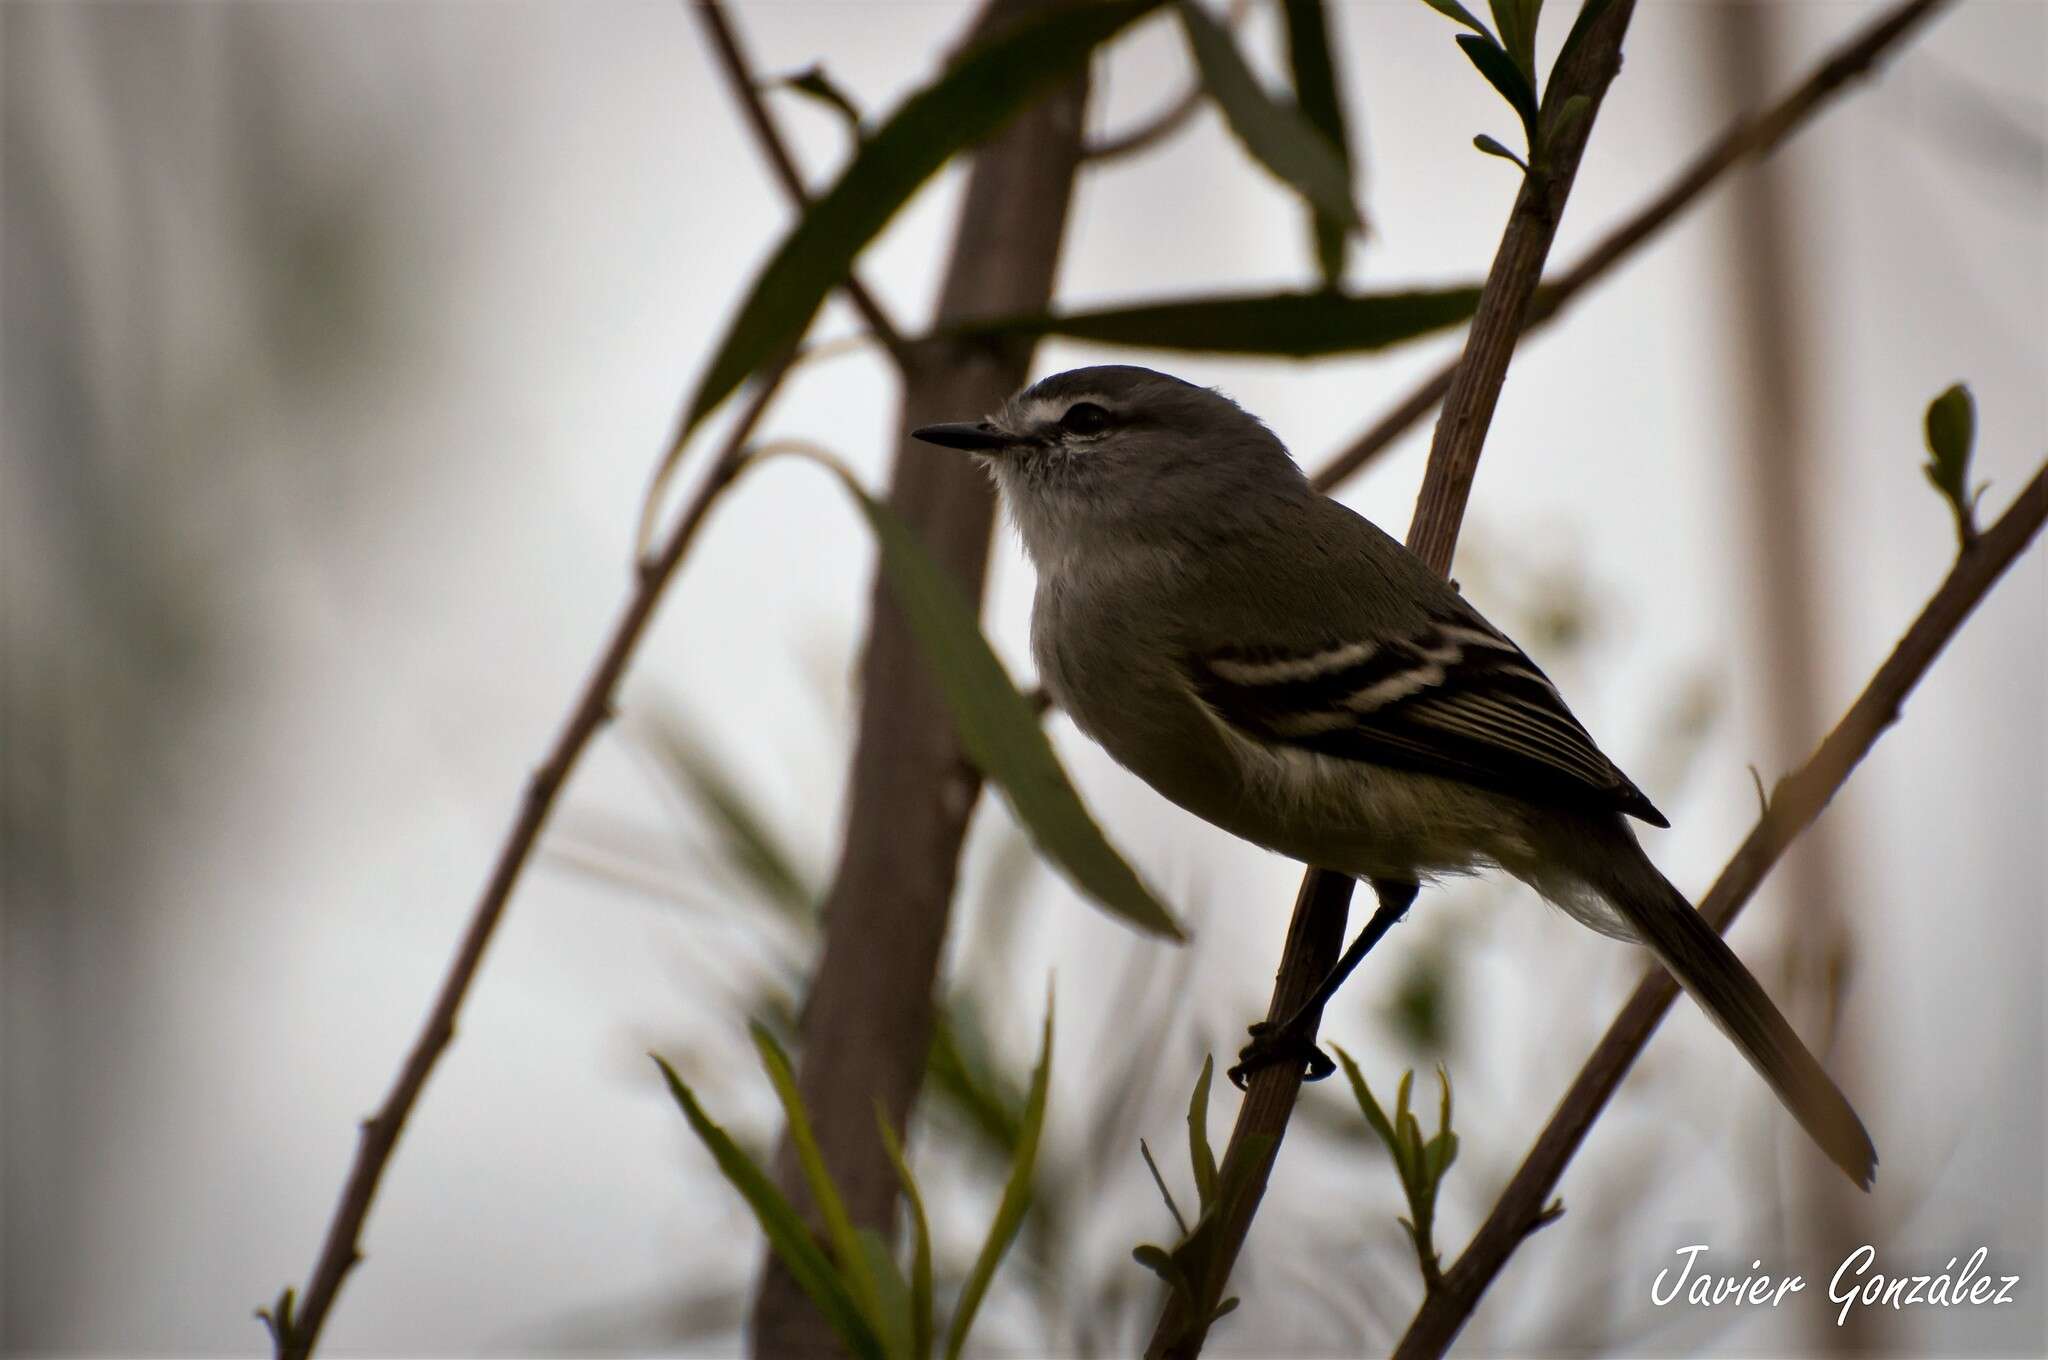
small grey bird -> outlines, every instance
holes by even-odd
[[[1301,1061],[1313,1080],[1331,1069],[1308,1036],[1324,1002],[1430,878],[1497,865],[1597,932],[1646,945],[1744,1053],[1821,1148],[1862,1188],[1873,1181],[1876,1151],[1855,1113],[1743,964],[1642,852],[1625,818],[1669,825],[1641,791],[1601,752],[1536,664],[1419,559],[1368,521],[1313,489],[1275,434],[1225,396],[1142,367],[1104,366],[1069,371],[1037,382],[983,421],[919,428],[915,438],[978,455],[990,469],[1038,573],[1031,646],[1045,687],[1081,730],[1168,799],[1225,830],[1301,861],[1371,881],[1380,908],[1308,1005],[1277,1030],[1258,1025],[1234,1078],[1265,1062]]]

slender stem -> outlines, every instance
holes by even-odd
[[[1904,0],[1828,56],[1799,86],[1762,114],[1734,122],[1649,202],[1596,243],[1573,267],[1538,291],[1524,325],[1532,330],[1555,318],[1580,293],[1625,260],[1695,202],[1722,174],[1748,159],[1769,154],[1831,98],[1874,69],[1879,58],[1949,0]],[[1314,474],[1317,487],[1328,491],[1369,463],[1446,397],[1459,363],[1453,360],[1420,384],[1412,393]]]
[[[361,1230],[397,1142],[430,1074],[453,1038],[457,1015],[509,899],[568,778],[592,738],[613,714],[613,697],[667,585],[687,553],[712,506],[744,464],[743,449],[787,372],[786,360],[768,373],[733,429],[710,471],[658,553],[638,566],[634,586],[605,647],[546,757],[530,777],[521,803],[429,1013],[381,1109],[361,1125],[357,1154],[303,1296],[271,1318],[278,1360],[305,1360],[312,1352],[346,1275],[361,1259]]]
[[[1206,92],[1199,80],[1194,80],[1172,101],[1152,117],[1126,131],[1089,144],[1083,150],[1083,160],[1093,165],[1127,157],[1147,149],[1169,137],[1190,122],[1203,103]]]
[[[1970,613],[2048,520],[2048,465],[2043,466],[1995,525],[1962,551],[1942,584],[1833,730],[1799,769],[1778,783],[1763,814],[1701,903],[1700,912],[1717,930],[1725,930],[1787,847],[1811,824],[1898,715],[1902,704]],[[1402,1360],[1442,1356],[1539,1215],[1581,1142],[1679,992],[1669,975],[1659,968],[1647,974],[1606,1032],[1467,1248],[1444,1276],[1443,1286],[1426,1297],[1394,1354]]]
[[[1083,146],[1081,155],[1084,162],[1099,163],[1124,158],[1150,148],[1181,130],[1199,110],[1208,93],[1200,78],[1191,78],[1186,88],[1155,115],[1126,131]],[[1250,0],[1231,0],[1224,18],[1226,26],[1234,28],[1242,24],[1250,9]]]
[[[730,87],[761,150],[770,163],[789,198],[800,210],[809,204],[809,196],[793,158],[763,100],[749,62],[719,0],[694,0],[692,7],[700,17]],[[893,355],[901,356],[903,342],[899,330],[858,276],[850,272],[841,287],[876,339]]]
[[[1613,0],[1568,60],[1552,72],[1539,126],[1547,134],[1566,98],[1583,94],[1590,102],[1585,115],[1560,136],[1544,173],[1527,175],[1504,231],[1439,421],[1408,545],[1438,572],[1448,574],[1469,488],[1516,342],[1521,333],[1585,145],[1607,88],[1620,66],[1621,43],[1633,14],[1635,0]],[[1189,1360],[1200,1353],[1213,1312],[1263,1196],[1266,1180],[1293,1111],[1303,1076],[1300,1066],[1283,1063],[1254,1072],[1226,1153],[1222,1177],[1242,1176],[1246,1188],[1229,1213],[1210,1220],[1193,1248],[1200,1273],[1193,1309],[1180,1290],[1170,1293],[1148,1347],[1147,1357]],[[1269,1009],[1269,1020],[1284,1021],[1315,988],[1339,957],[1353,883],[1344,875],[1312,867],[1303,878]],[[1257,1158],[1259,1164],[1239,1169],[1246,1158]]]

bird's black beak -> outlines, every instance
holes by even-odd
[[[1013,447],[1018,441],[1012,436],[998,429],[988,421],[931,425],[911,431],[913,438],[939,446],[976,453],[998,453]]]

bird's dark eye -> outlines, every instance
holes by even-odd
[[[1085,435],[1099,434],[1107,428],[1111,422],[1110,414],[1099,404],[1084,401],[1071,406],[1060,419],[1061,428],[1070,433]]]

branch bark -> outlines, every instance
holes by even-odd
[[[1811,824],[1886,729],[1897,720],[1902,703],[1973,609],[2048,519],[2048,465],[2043,466],[1996,524],[1959,555],[1947,577],[1858,698],[1805,764],[1778,784],[1765,812],[1699,906],[1702,914],[1717,930],[1725,930],[1789,844]],[[1439,1356],[1446,1350],[1538,1215],[1586,1134],[1679,992],[1669,975],[1657,968],[1645,976],[1592,1054],[1468,1247],[1445,1274],[1442,1288],[1426,1298],[1395,1353],[1397,1360]]]
[[[1765,112],[1731,125],[1651,201],[1594,245],[1571,269],[1539,290],[1524,324],[1530,331],[1557,317],[1578,294],[1628,258],[1691,205],[1727,171],[1753,157],[1767,156],[1831,98],[1874,70],[1880,57],[1951,0],[1904,0],[1835,51],[1794,90]],[[1441,368],[1313,475],[1316,486],[1327,491],[1361,469],[1445,399],[1463,357]]]
[[[848,822],[840,861],[826,905],[823,952],[802,1017],[799,1086],[829,1169],[856,1224],[893,1235],[898,1185],[876,1128],[876,1101],[901,1131],[921,1076],[932,1035],[934,983],[955,884],[960,846],[978,787],[927,667],[878,573],[862,679],[863,705],[848,794]],[[1049,301],[1081,144],[1085,72],[1027,112],[977,152],[960,215],[933,331],[964,320],[1045,309]],[[1025,380],[1030,344],[956,344],[941,341],[910,345],[890,502],[975,599],[981,594],[993,522],[993,499],[987,479],[972,463],[908,439],[909,429],[998,407]],[[838,1352],[830,1329],[771,1255],[752,1315],[756,1356],[826,1356]],[[1039,6],[1044,0],[995,0],[976,23],[975,38]],[[801,1205],[809,1200],[786,1138],[776,1165],[783,1188]]]
[[[744,465],[744,447],[779,387],[788,367],[787,357],[769,373],[738,420],[698,490],[660,550],[638,566],[635,585],[605,647],[545,760],[532,774],[520,806],[431,1009],[382,1107],[361,1125],[356,1157],[302,1297],[287,1289],[274,1306],[260,1314],[270,1326],[278,1360],[303,1360],[312,1354],[345,1277],[361,1259],[361,1231],[395,1146],[432,1070],[453,1039],[457,1014],[508,902],[558,798],[591,739],[611,717],[616,689],[661,599],[713,505]]]
[[[1568,61],[1552,71],[1538,126],[1547,135],[1566,99],[1583,94],[1591,101],[1585,116],[1554,147],[1547,173],[1526,175],[1511,213],[1446,397],[1407,544],[1436,570],[1448,575],[1473,476],[1516,342],[1522,332],[1587,139],[1621,60],[1621,44],[1633,13],[1635,0],[1613,0]],[[1170,1291],[1146,1353],[1157,1360],[1191,1360],[1200,1353],[1215,1308],[1255,1215],[1297,1099],[1303,1073],[1298,1065],[1275,1065],[1253,1073],[1225,1154],[1222,1183],[1242,1177],[1245,1190],[1197,1232],[1198,1298]],[[1340,953],[1353,883],[1347,876],[1311,867],[1301,883],[1267,1019],[1284,1022],[1330,970]]]

